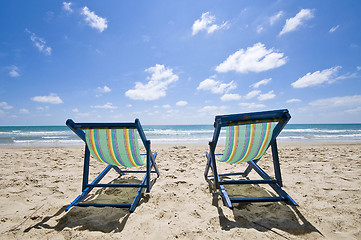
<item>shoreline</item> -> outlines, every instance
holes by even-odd
[[[206,162],[205,152],[209,150],[207,144],[152,144],[151,149],[158,152],[156,160],[161,176],[156,179],[150,193],[146,193],[134,213],[130,214],[125,209],[103,208],[86,208],[74,207],[64,213],[64,208],[81,193],[81,187],[84,145],[60,147],[34,146],[18,147],[0,146],[1,170],[0,184],[2,193],[0,197],[0,232],[5,239],[114,239],[246,239],[361,239],[360,227],[361,189],[361,143],[288,143],[280,142],[278,145],[284,189],[300,206],[292,207],[283,203],[263,203],[239,204],[232,210],[224,206],[219,195],[211,190],[203,175]],[[271,155],[269,149],[259,164],[272,175]],[[95,177],[94,173],[103,169],[104,165],[91,160],[91,179]],[[93,197],[107,196],[111,201],[115,201],[121,196],[114,192],[110,195],[95,191]],[[222,170],[234,170],[235,166],[226,164],[218,167]],[[246,191],[253,193],[267,188],[255,187]],[[106,180],[115,179],[116,173]]]
[[[312,141],[308,142],[302,141],[296,142],[298,141],[277,141],[277,145],[280,146],[295,146],[299,145],[304,146],[313,145],[311,146],[318,145],[361,145],[361,141],[339,141],[341,142],[333,141]],[[85,147],[84,143],[80,144],[58,145],[19,145],[17,146],[13,144],[11,145],[0,145],[0,149],[13,148],[73,148]],[[151,141],[151,146],[154,147],[170,147],[175,146],[198,147],[202,147],[207,146],[208,148],[208,141],[206,144],[202,143],[181,143],[183,142],[177,143],[152,143]],[[218,146],[223,146],[226,144],[219,143]]]

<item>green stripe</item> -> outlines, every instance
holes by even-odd
[[[88,129],[84,131],[85,133],[86,142],[92,156],[99,161],[103,160],[109,164],[116,166],[130,167],[134,167],[129,158],[127,152],[125,140],[124,135],[124,129],[116,129],[112,134],[111,139],[113,147],[109,146],[108,142],[106,129],[94,129],[95,145],[96,149],[93,149],[90,140],[90,133]],[[130,131],[133,131],[133,138],[131,138],[131,133],[126,136],[129,140],[130,144],[134,146],[131,150],[131,156],[135,159],[139,159],[135,162],[137,166],[141,166],[145,164],[144,157],[141,156],[139,150],[137,129],[130,129]],[[120,164],[113,160],[111,153],[112,150],[114,154]],[[99,153],[100,157],[99,159],[96,153]],[[117,135],[114,138],[113,134]]]
[[[238,140],[239,141],[235,142],[236,136],[232,135],[234,131],[234,126],[230,126],[226,128],[226,141],[224,154],[220,156],[216,155],[216,160],[223,162],[234,163],[242,162],[246,162],[251,160],[255,160],[255,156],[258,159],[262,157],[269,146],[272,136],[275,125],[276,123],[272,122],[270,131],[267,139],[267,136],[265,132],[267,127],[267,123],[260,123],[244,125],[239,125],[239,135]],[[246,158],[245,155],[251,139],[250,130],[253,124],[255,128],[253,137],[254,137],[249,153]],[[233,159],[229,159],[232,154],[232,148],[235,144],[236,146],[235,152],[232,158]],[[260,148],[265,140],[266,142],[264,149],[260,153],[261,149]]]

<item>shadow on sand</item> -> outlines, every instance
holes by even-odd
[[[233,210],[233,218],[229,219],[224,213],[222,207],[225,207],[219,205],[220,194],[215,191],[213,181],[208,181],[213,198],[212,205],[216,207],[219,215],[219,221],[222,229],[228,231],[234,228],[241,228],[256,229],[257,231],[264,232],[270,231],[283,238],[289,239],[281,234],[283,231],[295,236],[299,236],[314,233],[319,234],[320,237],[323,236],[321,232],[306,219],[299,210],[299,207],[289,205],[283,202],[259,203],[235,203]],[[227,186],[227,192],[232,197],[243,197],[274,196],[270,191],[258,185],[239,185],[235,186]]]
[[[25,229],[24,232],[28,232],[33,229],[41,229],[39,228],[52,229],[59,231],[61,231],[66,228],[70,228],[82,231],[82,230],[108,232],[121,232],[124,228],[127,221],[130,215],[130,213],[128,209],[108,207],[73,207],[68,211],[64,213],[66,206],[61,207],[54,215],[45,217],[39,222]],[[90,193],[88,197],[82,202],[111,203],[131,203],[137,193],[138,189],[136,188],[100,188],[93,194]],[[142,181],[134,178],[130,179],[123,179],[117,178],[110,183],[121,183],[138,184]],[[149,197],[147,194],[143,194],[138,206],[148,201]],[[152,183],[152,186],[155,182],[155,178]]]

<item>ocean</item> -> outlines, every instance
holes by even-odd
[[[66,126],[0,126],[0,146],[58,146],[81,145],[84,143]],[[361,142],[361,124],[288,124],[278,137],[278,142]],[[214,127],[211,125],[146,125],[142,127],[148,139],[154,144],[207,144],[212,139]],[[222,131],[219,143],[225,142],[225,131]]]

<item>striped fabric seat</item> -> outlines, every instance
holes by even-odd
[[[84,129],[85,135],[86,143],[93,157],[99,161],[105,163],[115,166],[132,167],[137,167],[142,166],[146,164],[146,155],[140,155],[139,151],[138,142],[138,136],[137,129]]]
[[[236,163],[245,162],[261,158],[267,149],[269,145],[272,138],[273,130],[275,126],[275,122],[268,122],[264,123],[260,123],[243,125],[228,126],[226,130],[226,141],[225,150],[223,154],[215,156],[218,161],[230,163]]]

